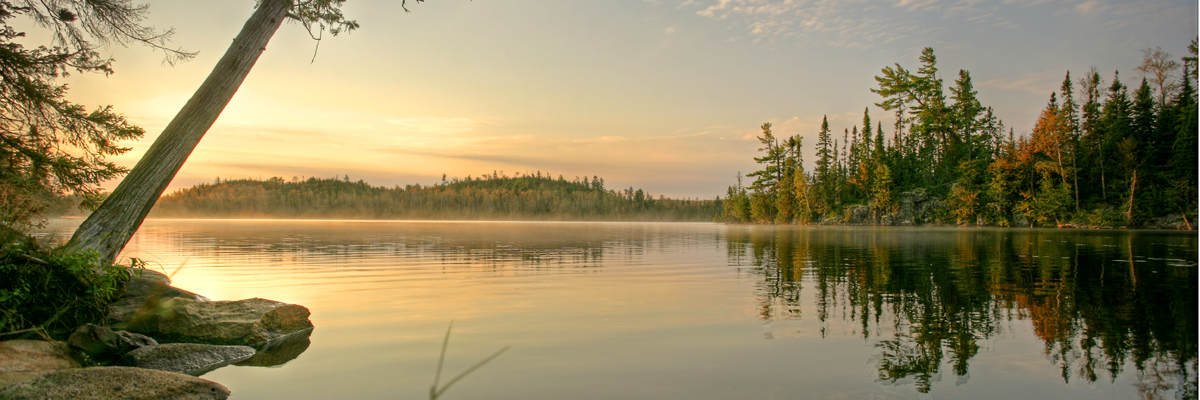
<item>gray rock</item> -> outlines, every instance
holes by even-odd
[[[141,270],[139,275],[127,282],[124,293],[117,299],[110,303],[107,317],[110,324],[117,329],[123,329],[128,322],[138,315],[157,311],[161,303],[173,298],[180,298],[204,301],[208,299],[197,294],[169,286],[170,280],[166,275],[150,270]]]
[[[282,365],[294,359],[307,350],[311,342],[310,337],[314,328],[309,328],[253,345],[257,351],[254,356],[234,364],[240,366],[257,366],[266,367]]]
[[[872,217],[872,211],[868,206],[862,205],[854,205],[846,207],[846,216],[843,223],[848,224],[868,224],[873,222]]]
[[[1188,230],[1193,230],[1195,229],[1194,225],[1195,221],[1192,221],[1183,214],[1172,214],[1163,216],[1147,222],[1144,228],[1157,229]]]
[[[65,343],[23,339],[0,342],[0,388],[21,382],[28,381],[58,370],[79,367],[80,363],[71,357],[68,347]]]
[[[70,347],[87,355],[95,361],[102,363],[110,363],[120,360],[121,356],[133,350],[147,346],[152,346],[158,344],[154,339],[140,334],[123,331],[114,331],[109,328],[88,324],[77,329],[67,340]]]
[[[48,374],[33,380],[12,385],[0,391],[0,398],[16,400],[32,399],[47,400],[97,400],[118,399],[139,400],[143,399],[190,400],[227,399],[231,392],[223,386],[214,382],[186,375],[162,371],[128,367],[94,367],[62,370]]]
[[[180,373],[193,376],[198,376],[216,369],[245,360],[255,355],[255,349],[247,346],[227,346],[191,343],[171,343],[140,348],[126,354],[125,361],[128,365],[149,369]]]
[[[154,312],[143,313],[126,324],[126,329],[151,336],[164,343],[176,342],[233,345],[251,345],[313,327],[309,319],[310,311],[302,306],[258,298],[233,301],[200,301],[181,298],[173,298],[160,304]]]
[[[899,225],[919,225],[943,222],[950,216],[949,207],[942,201],[936,199],[922,187],[913,191],[903,192],[898,195],[897,209],[891,219],[892,224]]]

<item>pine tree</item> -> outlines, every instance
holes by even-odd
[[[1118,160],[1122,160],[1125,167],[1131,166],[1128,152],[1136,148],[1136,142],[1131,142],[1123,147],[1127,152],[1121,155],[1117,155],[1119,145],[1129,138],[1132,125],[1130,114],[1131,105],[1126,88],[1119,79],[1119,73],[1115,73],[1100,115],[1101,140],[1100,145],[1101,179],[1103,202],[1107,204],[1110,197],[1118,192],[1126,192],[1129,185],[1129,173],[1133,171],[1116,165]]]
[[[1084,180],[1085,184],[1078,186],[1083,193],[1081,197],[1090,202],[1104,202],[1106,197],[1104,168],[1105,164],[1104,149],[1104,131],[1101,119],[1102,115],[1102,97],[1100,92],[1104,83],[1095,67],[1082,77],[1079,81],[1083,102],[1081,103],[1080,134],[1082,156],[1079,170],[1085,171]]]
[[[771,129],[773,124],[765,123],[761,126],[762,134],[757,138],[762,145],[758,150],[763,153],[762,157],[754,157],[755,162],[763,165],[763,169],[747,174],[747,177],[757,177],[751,185],[751,189],[755,191],[772,193],[785,172],[783,165],[786,161],[787,150],[774,135]]]
[[[1063,102],[1059,109],[1058,115],[1065,126],[1067,138],[1065,151],[1070,155],[1069,168],[1072,173],[1070,178],[1073,183],[1074,208],[1077,213],[1080,208],[1078,162],[1078,157],[1080,141],[1079,114],[1079,106],[1074,99],[1073,82],[1068,71],[1060,87]]]
[[[1198,126],[1197,116],[1198,110],[1196,98],[1196,89],[1192,84],[1192,76],[1185,65],[1180,91],[1176,97],[1174,104],[1177,110],[1174,120],[1174,139],[1172,146],[1169,168],[1171,180],[1171,195],[1176,207],[1188,214],[1195,216],[1197,211],[1197,163],[1197,152],[1200,145],[1197,140]],[[1195,49],[1195,40],[1192,48]],[[1194,61],[1191,65],[1195,67]]]
[[[119,146],[119,141],[141,138],[143,129],[130,123],[109,105],[90,110],[66,100],[67,86],[56,81],[70,72],[111,74],[113,60],[97,53],[101,44],[144,44],[164,52],[168,64],[191,58],[194,54],[165,47],[172,31],[161,32],[141,24],[147,17],[147,8],[125,1],[107,0],[75,1],[0,1],[0,111],[0,228],[23,230],[33,225],[54,201],[69,195],[80,196],[86,209],[97,207],[102,198],[100,184],[128,172],[106,158],[126,153],[130,148]],[[48,46],[24,47],[26,32],[17,31],[20,26],[39,27],[49,39]],[[13,24],[11,19],[26,17],[30,22]]]
[[[827,120],[824,116],[818,136],[816,168],[816,179],[814,188],[817,195],[814,210],[820,215],[825,215],[830,213],[833,207],[833,203],[832,199],[834,187],[834,168],[835,156],[831,147],[829,126]]]

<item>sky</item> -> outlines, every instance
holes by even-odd
[[[1095,66],[1108,84],[1117,70],[1123,83],[1137,87],[1143,49],[1158,47],[1179,58],[1198,34],[1196,0],[968,0],[804,1],[782,0],[636,0],[614,1],[515,0],[430,0],[401,9],[399,0],[348,0],[342,10],[362,28],[316,43],[298,23],[286,23],[275,35],[243,85],[168,188],[168,192],[221,178],[349,177],[379,186],[437,183],[441,178],[539,172],[567,178],[601,176],[609,188],[638,187],[656,196],[714,198],[743,175],[756,169],[759,126],[770,121],[777,136],[802,135],[806,163],[811,164],[821,118],[827,116],[834,133],[861,124],[864,109],[891,134],[891,115],[873,104],[882,100],[870,91],[882,68],[897,64],[915,71],[922,47],[933,47],[944,82],[950,86],[961,68],[970,71],[981,101],[1019,135],[1026,134],[1068,71],[1076,78]],[[107,46],[101,51],[115,59],[114,75],[75,74],[59,82],[69,85],[68,99],[91,108],[107,104],[147,131],[145,138],[125,144],[133,150],[112,160],[131,167],[201,83],[253,11],[253,0],[150,1],[147,25],[176,31],[171,44],[200,55],[180,65],[163,65],[162,54],[145,47]]]

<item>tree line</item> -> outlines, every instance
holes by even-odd
[[[1058,91],[1051,94],[1029,135],[1018,135],[978,100],[969,71],[961,70],[949,89],[939,73],[933,48],[922,50],[919,69],[912,71],[899,65],[883,68],[872,91],[883,99],[875,105],[896,115],[889,136],[880,122],[873,126],[869,110],[864,110],[862,123],[844,131],[840,141],[824,119],[817,135],[815,170],[804,171],[801,137],[776,138],[769,123],[762,124],[758,162],[763,168],[745,176],[755,180],[745,187],[739,175],[737,184],[728,188],[720,220],[733,223],[894,223],[913,219],[902,215],[916,198],[927,197],[934,200],[929,215],[918,215],[914,223],[929,222],[1006,226],[1021,224],[1048,226],[1081,225],[1112,226],[1138,226],[1164,216],[1181,214],[1189,229],[1197,213],[1197,45],[1195,39],[1189,47],[1190,56],[1177,61],[1160,48],[1144,50],[1144,61],[1136,70],[1145,76],[1134,90],[1122,82],[1118,71],[1107,83],[1095,67],[1075,79],[1068,70]]]
[[[721,212],[720,200],[656,198],[642,189],[627,188],[618,190],[606,189],[604,179],[597,176],[567,180],[561,175],[556,179],[539,172],[510,176],[494,173],[477,178],[447,179],[445,174],[441,183],[427,186],[416,184],[389,188],[373,186],[361,180],[351,181],[349,177],[294,179],[287,181],[282,178],[222,180],[201,184],[162,196],[151,213],[152,217],[287,218],[406,219],[585,220],[656,221],[710,221]]]

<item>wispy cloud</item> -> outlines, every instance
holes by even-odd
[[[474,120],[466,118],[421,117],[415,117],[411,118],[392,118],[386,121],[413,133],[450,135],[468,132],[478,123]]]
[[[1021,90],[1040,95],[1048,95],[1058,89],[1057,82],[1062,80],[1062,75],[1048,72],[1035,72],[1026,74],[1011,78],[994,79],[982,82],[978,85],[982,87],[987,87],[1011,90]]]
[[[932,31],[960,29],[965,26],[972,26],[1011,29],[1022,26],[1022,22],[1041,15],[1083,16],[1116,22],[1130,18],[1153,20],[1159,18],[1164,6],[1146,1],[1100,0],[887,0],[882,2],[866,0],[688,0],[676,6],[682,9],[692,9],[699,16],[725,22],[740,28],[755,41],[768,41],[790,39],[813,41],[840,48],[870,48],[910,36],[913,32],[923,30]]]

